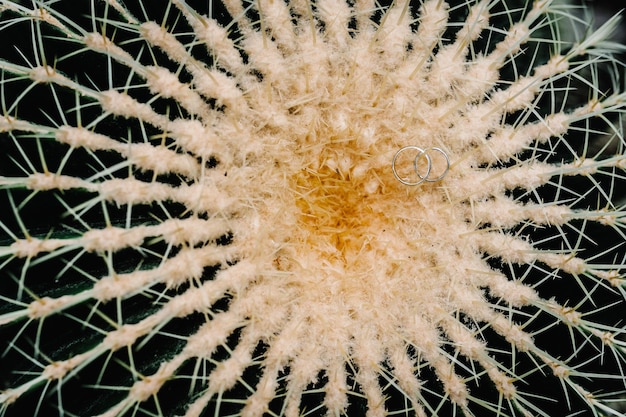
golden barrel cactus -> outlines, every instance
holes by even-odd
[[[592,31],[583,9],[552,0],[202,0],[0,1],[0,340],[0,415],[119,416],[509,416],[620,415],[617,402],[625,386],[625,157],[622,119],[626,104],[618,46],[609,40],[617,18]]]

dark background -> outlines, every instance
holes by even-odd
[[[596,27],[614,15],[619,13],[624,14],[623,10],[626,8],[626,1],[622,0],[588,0],[586,3],[592,7],[594,11],[595,19],[594,26]],[[626,22],[623,20],[618,30],[614,35],[614,40],[625,45],[626,41]]]

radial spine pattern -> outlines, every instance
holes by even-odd
[[[621,68],[608,37],[617,19],[590,33],[578,9],[551,1],[393,1],[283,0],[27,2],[1,0],[0,37],[16,39],[15,47],[0,56],[0,336],[2,340],[0,415],[51,415],[279,415],[554,416],[553,412],[621,415],[612,404],[624,386],[624,203],[624,141],[621,120],[626,101],[619,79]],[[398,158],[399,176],[438,176],[449,157],[449,171],[436,180],[409,187],[393,177],[393,156],[406,145],[425,150],[415,160]]]

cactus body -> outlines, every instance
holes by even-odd
[[[612,19],[596,31],[588,31],[576,8],[552,1],[379,1],[293,0],[25,2],[0,0],[0,37],[16,41],[0,57],[0,336],[2,340],[0,415],[199,416],[323,415],[506,416],[621,415],[616,405],[625,375],[624,305],[626,160],[621,119],[626,103],[619,75],[622,69],[608,36],[618,20]],[[416,145],[424,152],[397,161],[398,178],[437,179],[410,187],[393,176],[392,161],[399,149]]]

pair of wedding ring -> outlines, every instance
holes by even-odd
[[[434,147],[423,149],[416,146],[406,146],[397,151],[392,161],[392,170],[396,179],[403,184],[409,186],[416,186],[421,184],[424,182],[436,182],[442,180],[446,175],[450,168],[450,161],[448,155],[440,148]],[[416,181],[407,180],[398,174],[396,167],[396,162],[399,156],[404,152],[412,150],[418,152],[413,161],[413,169],[417,179]],[[431,178],[433,163],[430,152],[436,152],[442,155],[445,161],[445,169],[439,176]],[[426,163],[422,162],[423,159]]]

